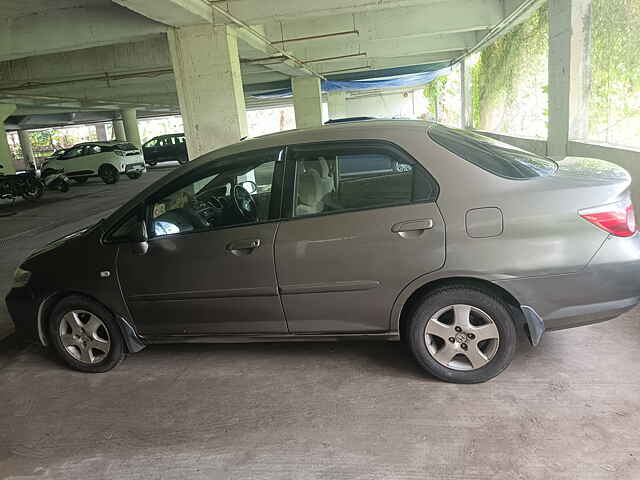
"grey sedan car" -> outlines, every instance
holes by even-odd
[[[18,331],[52,347],[69,366],[85,372],[107,372],[128,354],[158,342],[222,342],[363,339],[403,340],[423,368],[438,379],[463,383],[483,382],[502,372],[513,359],[519,332],[536,345],[544,332],[611,319],[635,306],[640,300],[640,235],[636,232],[628,172],[601,160],[572,158],[557,162],[472,133],[418,121],[362,121],[269,135],[216,150],[176,170],[141,192],[108,218],[35,251],[18,269],[7,303]]]

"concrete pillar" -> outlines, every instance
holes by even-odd
[[[5,120],[16,110],[16,105],[12,104],[0,104],[0,165],[2,165],[0,171],[5,174],[11,174],[15,173],[15,166],[11,155],[9,149],[6,132],[4,126]]]
[[[464,58],[460,63],[461,87],[461,128],[466,129],[473,129],[473,105],[472,94],[471,71],[468,58]]]
[[[138,126],[135,108],[121,109],[122,122],[123,122],[125,134],[127,142],[131,143],[139,147],[141,146],[140,136]]]
[[[126,137],[123,122],[122,120],[117,119],[112,121],[114,140],[122,141],[126,141]]]
[[[100,141],[108,141],[107,134],[106,124],[95,124],[94,126],[96,134],[97,140]]]
[[[318,126],[322,125],[322,103],[320,79],[312,76],[306,76],[302,77],[294,77],[291,79],[296,125],[298,129]]]
[[[588,60],[587,44],[589,33],[591,0],[549,0],[549,80],[548,99],[549,103],[548,142],[548,156],[566,157],[569,139],[581,139],[585,137],[587,112],[586,91]]]
[[[244,94],[238,53],[237,30],[233,26],[205,24],[173,28],[168,31],[168,37],[180,108],[183,121],[189,158],[194,159],[213,150],[237,142],[248,135]]]
[[[329,119],[338,119],[347,117],[346,101],[347,91],[334,91],[332,92],[328,92],[327,96]]]
[[[25,167],[27,170],[31,164],[37,169],[30,136],[28,130],[18,130],[18,134],[21,148],[23,156]]]

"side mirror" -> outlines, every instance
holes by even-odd
[[[142,255],[146,254],[149,248],[148,240],[148,236],[146,224],[144,220],[139,220],[129,236],[129,238],[132,242],[132,249],[134,254],[138,255]]]

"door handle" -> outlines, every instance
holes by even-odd
[[[426,230],[433,228],[434,224],[433,219],[420,219],[418,220],[413,220],[397,223],[392,226],[391,231],[399,235],[404,238],[414,238],[420,236]]]
[[[233,242],[227,244],[226,249],[228,252],[237,256],[242,255],[247,255],[253,252],[257,248],[261,246],[261,239],[251,239],[249,240],[241,240]]]

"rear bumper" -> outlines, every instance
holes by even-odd
[[[529,306],[543,319],[545,330],[557,330],[585,325],[612,319],[626,312],[640,303],[640,232],[629,238],[609,237],[590,261],[586,268],[577,273],[549,276],[523,278],[496,282],[508,291],[523,305]]]
[[[126,164],[125,169],[125,173],[135,173],[133,172],[141,173],[146,171],[146,167],[144,161],[141,162],[131,163]]]

